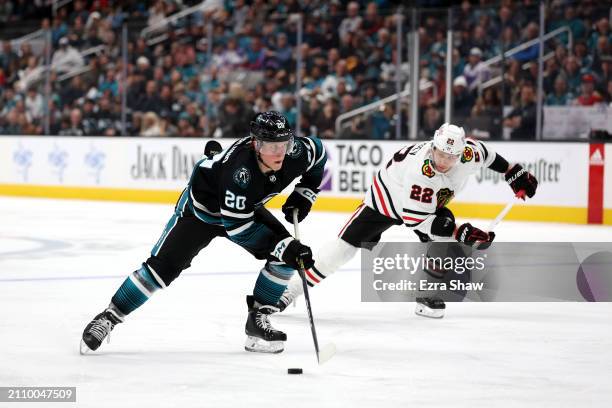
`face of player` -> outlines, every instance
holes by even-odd
[[[259,154],[260,159],[266,167],[263,171],[268,171],[270,170],[277,171],[281,169],[286,154],[291,145],[291,141],[286,141],[282,142],[256,142],[255,146]]]
[[[436,170],[441,173],[446,173],[456,164],[459,159],[460,155],[454,155],[446,153],[434,148],[432,153],[435,171]]]

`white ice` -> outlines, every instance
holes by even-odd
[[[77,349],[83,328],[93,316],[102,310],[125,277],[140,265],[159,236],[172,211],[171,205],[156,205],[11,198],[0,197],[0,386],[77,386],[77,403],[56,404],[52,406],[107,407],[348,407],[492,407],[608,407],[612,398],[612,303],[451,303],[443,320],[429,320],[415,316],[411,303],[360,303],[359,257],[311,292],[320,343],[335,342],[338,352],[325,366],[317,366],[303,301],[271,321],[289,334],[285,352],[275,356],[244,352],[245,295],[251,291],[261,263],[228,241],[217,238],[167,290],[156,293],[152,299],[113,331],[110,344],[105,343],[95,355],[80,356]],[[524,223],[503,221],[496,230],[499,241],[612,241],[611,227]],[[314,213],[301,225],[302,240],[315,246],[334,236],[347,218],[348,214]],[[393,228],[382,237],[387,240],[414,240],[405,229]],[[303,367],[304,375],[287,375],[288,367]]]

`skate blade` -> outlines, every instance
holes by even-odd
[[[247,336],[245,344],[245,350],[250,352],[269,353],[275,354],[280,353],[284,350],[284,341],[266,341],[262,339],[255,337],[251,336]]]
[[[417,306],[415,310],[415,314],[425,317],[430,318],[440,319],[444,317],[445,311],[445,309],[432,309],[428,307],[420,305],[417,305]]]
[[[79,351],[81,355],[85,355],[90,353],[94,351],[90,349],[82,339],[80,342],[80,344]]]
[[[319,350],[318,357],[318,361],[319,365],[326,363],[328,361],[335,355],[336,351],[336,347],[334,343],[329,343],[325,345]]]

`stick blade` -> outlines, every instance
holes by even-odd
[[[331,343],[329,343],[325,345],[319,350],[318,357],[319,366],[325,363],[331,359],[335,354],[336,352],[336,348],[335,344]]]

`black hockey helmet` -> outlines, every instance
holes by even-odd
[[[265,111],[257,114],[250,123],[250,132],[255,141],[266,142],[274,142],[293,141],[293,132],[286,117],[277,111]]]

